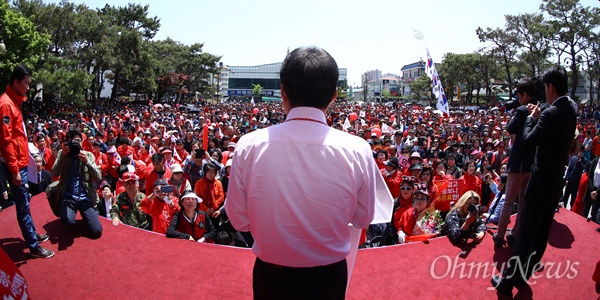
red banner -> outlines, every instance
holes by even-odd
[[[434,181],[434,184],[438,185],[439,197],[438,201],[453,201],[456,203],[460,197],[459,190],[459,185],[460,179],[454,179],[452,180],[446,180]]]
[[[29,295],[27,289],[27,284],[23,276],[10,257],[6,254],[2,248],[0,248],[0,293],[3,299],[28,299]]]

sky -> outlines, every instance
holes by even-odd
[[[340,68],[347,68],[349,85],[360,86],[361,74],[367,71],[378,69],[385,73],[400,74],[403,66],[426,58],[427,47],[435,63],[440,63],[445,53],[471,53],[490,44],[480,42],[475,32],[478,27],[504,28],[505,16],[539,12],[540,0],[320,0],[147,0],[134,3],[149,5],[149,16],[159,17],[161,25],[155,39],[162,40],[168,37],[185,44],[204,43],[203,51],[223,57],[221,61],[227,66],[250,66],[280,62],[284,59],[288,49],[292,50],[298,47],[313,45],[323,48],[333,56]],[[92,8],[104,7],[107,3],[114,6],[125,6],[129,1],[69,0],[74,3],[83,3]],[[583,6],[600,6],[600,0],[579,0]],[[415,38],[415,32],[421,32],[422,40]]]

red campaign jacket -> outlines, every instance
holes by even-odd
[[[480,178],[476,175],[470,175],[466,173],[460,178],[459,187],[459,194],[462,196],[465,192],[470,191],[474,191],[480,196],[481,196],[482,190],[482,183]]]
[[[405,211],[409,210],[412,206],[412,196],[408,199],[403,199],[402,197],[398,197],[399,205],[398,209],[394,212],[392,220],[393,225],[397,228],[400,226],[400,220]]]
[[[8,166],[9,171],[13,174],[17,174],[21,168],[27,167],[29,162],[28,140],[25,131],[21,109],[20,109],[22,102],[26,101],[27,97],[16,95],[10,86],[11,85],[7,85],[5,93],[0,96],[0,117],[2,121],[0,129],[0,147],[1,155],[5,160]]]
[[[148,165],[146,169],[147,169],[146,178],[146,195],[151,195],[154,191],[154,182],[159,178],[159,174],[154,169],[153,165]],[[172,177],[172,174],[170,168],[165,167],[165,171],[163,177],[162,175],[162,179],[168,180],[167,179]]]
[[[152,220],[152,231],[163,234],[166,234],[169,225],[174,214],[181,210],[180,209],[177,197],[171,197],[171,201],[173,202],[173,206],[171,206],[164,201],[154,198],[152,201],[148,200],[149,196],[148,196],[142,200],[140,204],[140,209],[145,213],[151,216]]]
[[[189,222],[182,211],[179,211],[174,218],[173,222],[177,219],[177,223],[176,231],[183,234],[174,234],[170,231],[173,226],[169,226],[169,230],[167,232],[167,237],[184,237],[184,235],[188,235],[192,237],[196,241],[205,236],[207,242],[212,242],[214,238],[216,231],[213,226],[208,215],[202,211],[197,211],[197,216],[195,220],[192,220],[193,224]]]
[[[99,151],[100,152],[96,153],[92,152],[95,158],[95,161],[96,165],[100,168],[102,175],[102,177],[106,177],[106,174],[107,176],[109,166],[108,165],[108,160],[107,155]]]
[[[400,170],[396,170],[393,174],[386,176],[383,174],[383,170],[381,170],[382,175],[387,186],[391,194],[394,199],[399,197],[400,195],[400,185],[402,181],[402,177],[403,175]]]

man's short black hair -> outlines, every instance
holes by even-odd
[[[563,66],[557,65],[552,69],[547,72],[543,75],[542,80],[545,84],[552,84],[559,96],[567,95],[568,87],[568,76],[566,71]]]
[[[20,81],[22,80],[27,76],[32,76],[33,73],[31,69],[26,66],[22,64],[18,64],[14,69],[11,75],[10,80],[10,84],[13,84],[15,79],[16,80]]]
[[[520,94],[526,93],[531,97],[535,97],[536,95],[535,85],[534,81],[528,78],[522,80],[517,84],[516,89],[517,93]]]
[[[339,78],[339,72],[337,64],[331,55],[324,50],[317,47],[312,46],[310,47],[301,47],[294,50],[288,54],[282,64],[280,72],[281,83],[292,108],[300,106],[305,106],[318,108],[322,109],[327,107],[335,95]]]
[[[82,132],[77,129],[70,129],[67,134],[67,140],[70,141],[77,137],[81,138],[79,139],[83,139],[83,137]]]
[[[164,159],[164,155],[161,153],[154,153],[151,158],[151,161],[154,162],[162,162]]]

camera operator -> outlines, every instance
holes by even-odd
[[[485,223],[481,217],[482,210],[480,206],[481,198],[475,191],[468,191],[461,196],[454,208],[453,207],[446,217],[444,225],[442,229],[442,234],[448,236],[451,242],[455,244],[460,243],[465,243],[470,237],[474,243],[479,243],[484,239],[486,227]]]
[[[69,142],[63,144],[62,148],[59,152],[58,157],[52,169],[52,175],[56,177],[60,176],[59,187],[59,197],[62,199],[60,211],[62,223],[68,226],[74,226],[78,210],[86,223],[90,232],[90,237],[95,239],[101,237],[102,233],[102,227],[98,219],[98,212],[96,209],[99,199],[96,188],[101,179],[101,172],[99,168],[95,163],[94,155],[90,152],[84,151],[81,146],[82,140],[82,134],[78,129],[73,129],[68,131],[67,140]]]

